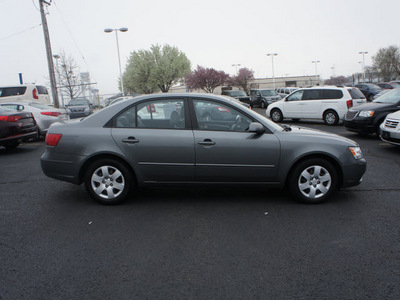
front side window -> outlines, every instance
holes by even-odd
[[[184,129],[185,125],[184,100],[158,100],[156,101],[148,101],[137,105],[137,128],[148,128],[171,129]]]
[[[300,90],[295,92],[286,98],[288,99],[286,100],[291,101],[297,101],[301,100],[303,96],[304,90]]]
[[[204,130],[227,131],[232,131],[243,132],[248,131],[250,123],[252,122],[252,120],[236,109],[222,104],[217,102],[202,100],[194,100],[194,107],[199,129]]]

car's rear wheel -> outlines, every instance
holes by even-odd
[[[339,117],[337,113],[336,112],[332,110],[327,110],[329,111],[324,112],[323,117],[323,119],[326,125],[337,125],[339,121]]]
[[[126,200],[126,198],[133,185],[133,180],[132,175],[128,168],[122,163],[113,159],[100,159],[91,164],[87,170],[85,178],[85,187],[89,194],[98,202],[104,204],[118,204]]]
[[[314,159],[308,159],[298,164],[291,173],[288,183],[292,195],[298,200],[305,203],[315,204],[324,202],[336,189],[338,178],[337,172],[332,164],[324,159],[316,158]]]
[[[271,114],[271,119],[275,122],[282,122],[283,118],[283,116],[281,110],[276,108],[272,110],[270,116]]]

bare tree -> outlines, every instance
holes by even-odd
[[[80,74],[79,69],[77,64],[72,56],[67,56],[63,50],[57,59],[56,64],[56,71],[57,85],[60,90],[62,94],[71,99],[78,97],[85,91],[86,87],[87,86],[81,85]]]
[[[400,75],[400,51],[399,47],[395,46],[390,46],[386,48],[380,48],[375,56],[372,57],[373,63],[373,70],[377,72],[385,81],[389,81],[395,78]]]

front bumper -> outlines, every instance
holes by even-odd
[[[362,181],[362,178],[366,171],[366,167],[367,163],[365,159],[363,158],[356,161],[356,162],[352,164],[342,165],[343,177],[342,187],[350,187],[359,185]]]
[[[381,128],[380,137],[382,141],[387,142],[394,145],[400,146],[400,131],[392,132],[394,131],[388,131],[384,129]]]
[[[344,125],[347,130],[356,132],[365,133],[375,133],[375,127],[373,123],[373,119],[369,118],[358,118],[358,117],[350,121],[345,119],[344,118],[343,123]]]

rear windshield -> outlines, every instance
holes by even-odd
[[[276,91],[272,90],[261,90],[261,95],[266,97],[271,96],[277,96],[277,95]]]
[[[48,95],[48,91],[46,87],[44,86],[36,86],[37,89],[39,94],[43,94]]]
[[[349,88],[348,90],[352,99],[364,99],[365,97],[363,93],[357,88]]]
[[[0,88],[0,97],[14,96],[21,95],[25,94],[25,92],[27,88],[25,87],[7,87],[5,88]]]

